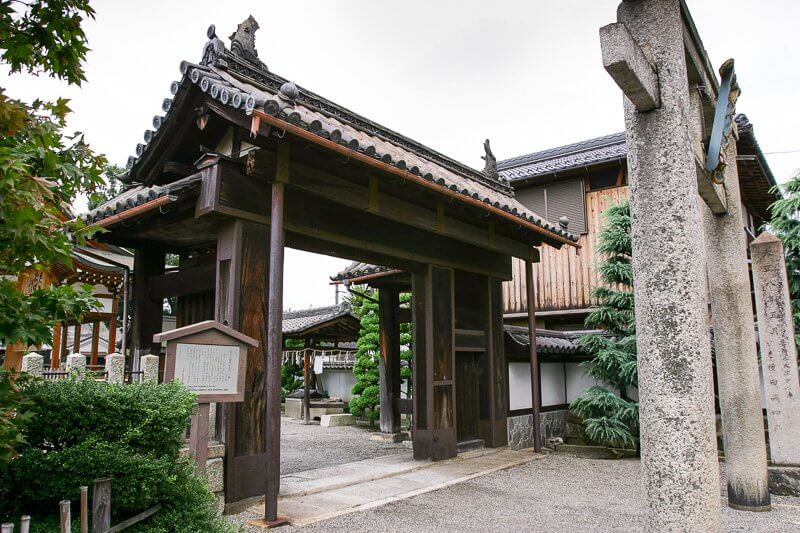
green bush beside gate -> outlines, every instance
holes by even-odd
[[[194,405],[194,397],[180,383],[115,385],[92,380],[69,379],[55,382],[36,380],[25,388],[25,396],[32,404],[32,416],[27,425],[26,442],[17,458],[0,466],[0,514],[6,520],[16,520],[22,514],[32,514],[34,530],[51,530],[57,523],[58,502],[64,498],[73,501],[73,518],[78,513],[79,486],[92,486],[93,480],[108,477],[112,479],[112,524],[160,503],[163,507],[153,518],[131,530],[136,531],[227,531],[226,521],[215,515],[216,499],[204,482],[193,475],[193,465],[179,453]]]

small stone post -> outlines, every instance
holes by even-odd
[[[646,529],[653,531],[682,531],[715,532],[721,530],[720,515],[719,473],[714,422],[712,369],[706,306],[704,260],[695,158],[690,131],[690,97],[680,0],[623,1],[617,9],[617,21],[623,28],[605,27],[600,32],[605,67],[623,91],[631,196],[632,253],[639,378],[642,472],[648,510]]]
[[[79,375],[84,375],[86,371],[87,358],[79,353],[73,353],[67,357],[66,366],[67,372],[71,373],[75,373]]]
[[[150,354],[141,357],[141,367],[143,372],[142,377],[142,381],[151,381],[158,382],[159,360],[159,356]]]
[[[33,352],[23,356],[22,360],[21,371],[36,377],[41,377],[43,373],[44,357],[37,353]]]
[[[704,221],[709,290],[714,332],[717,378],[723,429],[728,501],[729,506],[737,510],[764,511],[770,509],[767,461],[755,335],[746,252],[746,236],[744,232],[736,154],[736,139],[730,138],[724,152],[727,163],[724,172],[725,193],[727,210],[722,214],[716,215],[701,201],[700,206]]]
[[[800,386],[793,320],[783,246],[780,240],[766,231],[751,243],[751,253],[758,321],[761,357],[769,431],[770,456],[773,464],[800,466]]]
[[[111,384],[122,384],[124,380],[125,359],[124,355],[118,353],[106,354],[105,363],[106,381]]]

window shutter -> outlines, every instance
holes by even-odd
[[[515,192],[515,198],[527,208],[543,218],[547,218],[545,200],[544,187],[539,186],[521,188]]]
[[[546,202],[547,212],[547,219],[554,224],[558,224],[559,219],[565,215],[569,220],[568,231],[574,234],[586,233],[586,227],[584,201],[583,180],[578,179],[551,184],[547,188]]]

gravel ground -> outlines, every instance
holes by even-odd
[[[555,454],[529,464],[474,479],[451,487],[370,510],[352,514],[308,526],[305,530],[324,532],[363,531],[642,531],[644,526],[644,500],[640,483],[640,466],[638,460],[596,460]],[[800,498],[773,497],[774,510],[768,513],[742,512],[723,507],[724,531],[800,532]],[[287,527],[280,531],[295,530]]]
[[[369,439],[370,429],[360,426],[320,427],[318,422],[313,422],[307,426],[300,420],[283,417],[281,427],[281,471],[282,475],[362,460],[397,453],[401,453],[410,451],[401,443],[394,444],[375,442]]]

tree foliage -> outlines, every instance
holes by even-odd
[[[23,393],[24,387],[30,382],[31,378],[28,374],[0,370],[0,465],[7,463],[17,457],[19,448],[26,444],[25,431],[32,416],[31,409],[32,403]]]
[[[783,197],[774,202],[770,207],[771,217],[768,228],[783,242],[791,299],[792,310],[795,330],[795,342],[800,347],[800,218],[800,172],[782,186],[783,192]]]
[[[70,266],[72,245],[84,242],[92,231],[78,219],[72,219],[70,206],[77,193],[90,192],[102,182],[101,174],[107,163],[104,157],[95,154],[85,142],[82,132],[65,132],[67,115],[70,111],[67,100],[25,102],[8,97],[0,86],[0,214],[0,273],[14,277],[27,268],[46,269],[57,263]],[[11,72],[45,73],[73,84],[80,84],[84,77],[81,63],[88,49],[81,22],[95,13],[85,0],[36,1],[0,1],[0,59],[10,67]],[[49,340],[49,328],[59,319],[69,316],[78,317],[90,309],[94,301],[79,290],[61,287],[41,289],[30,295],[22,294],[12,282],[5,280],[0,287],[0,341],[8,344],[18,341],[34,344]]]
[[[356,359],[353,370],[356,380],[352,389],[353,397],[350,402],[350,412],[355,415],[364,417],[372,423],[379,418],[380,391],[379,374],[380,342],[378,291],[366,291],[359,294],[351,294],[350,303],[356,315],[360,317],[361,325],[360,335],[357,344]],[[407,361],[406,365],[401,366],[401,380],[411,380],[411,323],[400,323],[401,361]],[[409,304],[411,297],[410,293],[401,293],[400,298],[400,306]]]
[[[121,175],[126,171],[123,167],[109,163],[104,170],[104,179],[103,183],[96,187],[92,193],[88,196],[88,208],[91,210],[116,197],[124,190],[124,186],[117,176]],[[173,266],[177,266],[177,262]]]
[[[605,285],[594,288],[591,295],[599,301],[591,310],[585,321],[585,327],[604,330],[603,334],[587,334],[582,336],[579,343],[593,358],[581,366],[601,384],[589,388],[571,404],[571,409],[585,419],[587,436],[596,443],[615,447],[636,446],[638,441],[638,403],[629,397],[629,391],[638,385],[634,307],[634,297],[632,289],[631,244],[629,203],[626,201],[608,208],[603,214],[606,223],[599,235],[598,249],[606,257],[597,267]]]

